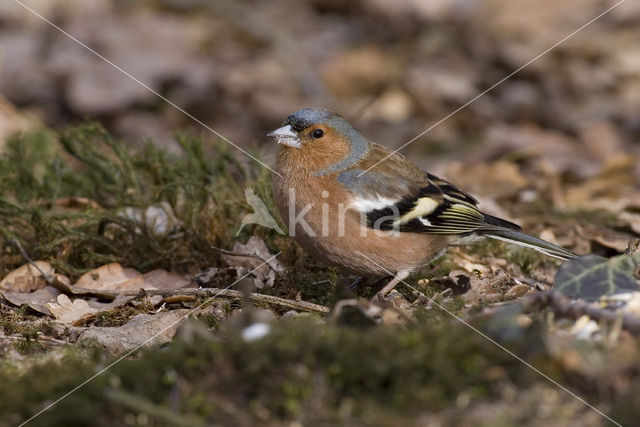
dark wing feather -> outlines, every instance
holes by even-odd
[[[478,201],[449,182],[427,173],[421,181],[390,181],[383,175],[373,173],[361,174],[360,169],[342,173],[337,180],[351,190],[355,197],[376,200],[389,200],[382,207],[366,210],[367,225],[371,228],[385,230],[397,230],[405,232],[451,235],[451,244],[466,244],[478,237],[487,237],[512,243],[531,248],[550,256],[564,260],[575,258],[575,254],[563,248],[520,232],[521,227],[513,223],[481,212],[477,207]]]
[[[393,205],[366,213],[368,221],[370,227],[390,230],[396,227],[401,231],[410,232],[457,235],[485,231],[497,228],[515,230],[522,230],[519,226],[508,221],[482,213],[477,207],[478,201],[449,182],[430,174],[426,174],[426,184],[412,194],[409,194]]]

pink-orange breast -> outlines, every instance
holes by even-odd
[[[320,260],[358,275],[367,276],[385,276],[395,274],[400,271],[411,271],[427,264],[442,253],[447,246],[446,237],[442,236],[403,232],[374,230],[367,227],[362,216],[351,204],[353,199],[350,193],[331,175],[320,177],[285,175],[281,177],[274,176],[274,195],[281,215],[290,233],[301,246],[311,255]]]

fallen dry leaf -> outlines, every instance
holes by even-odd
[[[82,299],[77,299],[72,302],[67,295],[62,294],[57,296],[57,303],[47,303],[46,306],[56,319],[61,322],[67,324],[73,324],[79,320],[87,316],[98,312],[98,310],[90,307],[86,301]]]
[[[54,287],[50,286],[45,286],[47,287],[31,292],[8,292],[10,291],[0,292],[1,296],[12,304],[19,306],[25,304],[35,311],[50,316],[53,315],[47,307],[47,303],[54,303],[57,301],[57,297],[60,295],[60,291]]]
[[[124,325],[119,327],[92,327],[87,330],[80,336],[79,341],[95,341],[104,347],[107,353],[111,355],[118,355],[124,353],[142,345],[147,346],[163,344],[171,341],[178,327],[180,320],[190,312],[186,309],[181,309],[152,315],[148,314],[140,314],[136,316]]]
[[[185,288],[190,286],[191,282],[181,275],[176,273],[171,273],[162,269],[157,269],[129,280],[123,283],[119,284],[119,288],[123,290],[133,290],[146,289],[150,290],[154,289],[163,290],[172,290]]]
[[[129,290],[128,288],[122,289],[121,285],[134,278],[142,276],[142,274],[131,268],[126,268],[117,263],[111,263],[100,267],[87,273],[80,277],[73,287],[85,289],[98,290]]]
[[[251,271],[254,278],[254,283],[256,288],[260,289],[264,287],[273,287],[276,277],[276,273],[284,271],[284,265],[270,253],[266,245],[262,239],[256,236],[252,236],[245,245],[239,243],[235,243],[233,249],[233,254],[223,254],[222,258],[230,267],[235,268],[239,277],[244,275]]]
[[[79,289],[85,290],[102,291],[137,291],[141,289],[154,290],[168,290],[179,289],[187,287],[192,283],[184,277],[184,276],[161,269],[154,270],[145,274],[140,273],[134,269],[122,267],[120,264],[112,263],[100,267],[85,274],[70,288],[72,292]]]
[[[13,292],[28,292],[47,287],[47,282],[40,271],[32,264],[28,263],[9,273],[0,283],[0,289],[4,289]],[[36,261],[34,264],[48,276],[52,278],[55,272],[52,266],[47,261]]]
[[[87,300],[86,299],[87,303],[90,307],[99,311],[107,311],[119,307],[126,305],[128,302],[135,298],[134,296],[117,295],[111,302],[107,303],[102,303],[91,299]]]
[[[605,248],[619,254],[623,253],[626,249],[632,237],[628,234],[609,229],[588,224],[584,226],[578,226],[579,233],[580,237],[587,239],[591,246],[591,251],[593,251],[599,247]]]
[[[621,212],[617,218],[627,224],[631,229],[632,231],[638,235],[640,235],[640,214],[627,212]]]

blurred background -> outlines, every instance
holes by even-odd
[[[395,148],[404,144],[616,3],[602,0],[413,0],[395,3],[382,0],[241,1],[233,0],[24,0],[24,3],[161,94],[242,147],[264,146],[266,161],[272,161],[273,147],[267,147],[264,135],[294,111],[309,106],[324,106],[341,113],[370,139]],[[423,166],[442,170],[445,160],[493,160],[513,151],[543,158],[554,172],[579,179],[595,175],[615,154],[637,152],[640,129],[640,2],[627,1],[412,143],[403,151]],[[55,129],[87,118],[97,120],[114,133],[135,145],[146,139],[175,150],[173,131],[186,128],[216,138],[203,127],[12,0],[0,2],[0,93],[3,97],[0,130],[2,135],[40,122]],[[463,174],[454,168],[449,174]]]

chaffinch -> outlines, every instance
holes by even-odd
[[[576,257],[574,253],[550,243],[523,233],[517,224],[480,212],[477,200],[448,182],[418,168],[403,156],[384,146],[370,142],[340,116],[326,109],[307,108],[294,113],[286,119],[282,127],[267,135],[281,145],[273,181],[274,196],[279,210],[293,237],[311,255],[329,264],[364,277],[396,276],[379,292],[384,295],[413,271],[427,264],[443,254],[449,245],[466,245],[488,237],[535,249],[549,256],[565,260]]]

